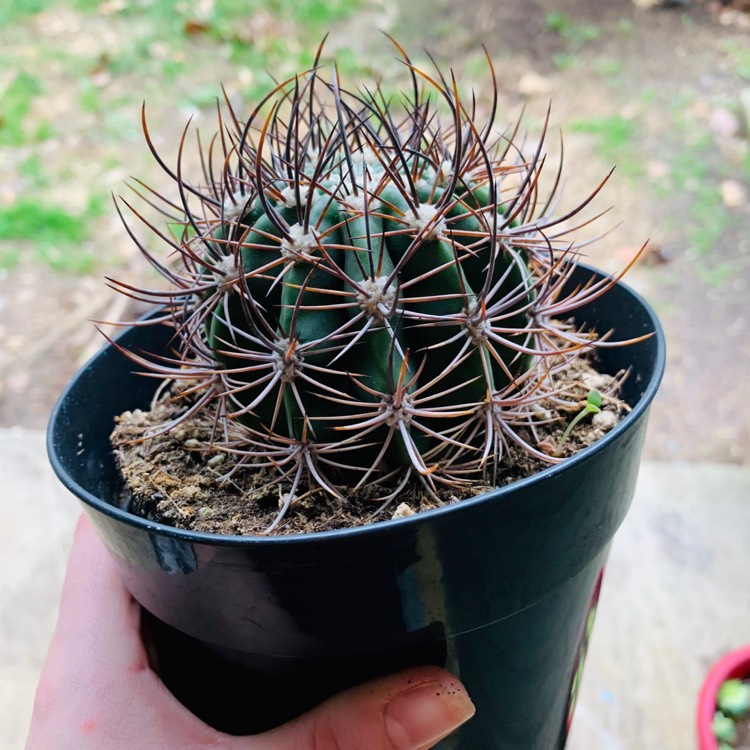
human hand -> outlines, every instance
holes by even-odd
[[[58,624],[40,677],[26,750],[206,750],[427,750],[474,714],[474,707],[461,684],[447,672],[435,667],[420,667],[366,683],[332,698],[301,717],[271,731],[250,737],[235,737],[218,732],[201,721],[179,703],[151,669],[140,634],[141,609],[125,588],[112,558],[86,519],[78,523],[62,596]]]

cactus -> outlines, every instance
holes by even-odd
[[[524,438],[522,427],[535,424],[535,405],[544,399],[567,400],[556,378],[580,354],[606,344],[596,332],[579,330],[570,319],[574,310],[607,291],[615,277],[581,288],[563,290],[582,244],[570,234],[590,222],[573,220],[600,189],[606,179],[575,209],[557,217],[553,211],[560,181],[559,170],[546,200],[541,198],[544,134],[532,152],[516,144],[519,126],[499,136],[492,131],[498,102],[497,87],[486,120],[479,122],[477,103],[462,101],[453,77],[418,70],[399,46],[413,89],[403,103],[388,102],[377,87],[354,93],[342,88],[335,65],[330,82],[323,78],[320,45],[313,69],[277,86],[243,122],[227,99],[218,109],[219,129],[206,148],[198,141],[204,179],[197,185],[184,178],[182,164],[188,129],[183,133],[175,171],[156,153],[143,115],[146,140],[158,163],[176,183],[178,198],[172,201],[149,189],[146,199],[184,228],[179,238],[158,229],[126,200],[120,200],[177,252],[179,268],[160,262],[128,228],[141,250],[171,285],[166,292],[150,292],[119,284],[131,297],[167,303],[156,322],[174,325],[177,353],[174,357],[129,355],[158,375],[183,382],[193,401],[186,416],[208,409],[217,422],[215,444],[240,457],[232,472],[248,464],[274,466],[290,500],[301,487],[318,486],[342,500],[350,487],[381,482],[394,495],[413,477],[430,492],[496,476],[509,442],[548,463],[559,461]]]

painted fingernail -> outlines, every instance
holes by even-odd
[[[459,685],[447,685],[440,682],[430,682],[409,689],[399,694],[392,699],[385,710],[386,728],[390,741],[397,750],[420,750],[437,742],[474,715],[475,707],[464,690]]]

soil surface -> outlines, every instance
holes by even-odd
[[[567,195],[586,193],[618,164],[598,207],[615,206],[602,223],[614,229],[591,249],[590,262],[606,269],[620,268],[647,238],[651,242],[640,265],[629,274],[629,282],[651,300],[662,318],[669,344],[668,371],[653,410],[645,457],[660,460],[705,460],[740,463],[750,462],[750,409],[746,406],[750,358],[748,287],[750,268],[750,151],[743,92],[750,87],[750,29],[740,6],[693,2],[673,10],[628,0],[471,0],[416,0],[411,4],[374,0],[331,30],[330,47],[372,55],[374,69],[387,69],[393,56],[386,40],[371,29],[389,29],[418,60],[422,46],[455,66],[462,86],[474,85],[480,102],[489,89],[480,45],[492,54],[501,90],[499,122],[512,122],[524,108],[529,134],[538,136],[548,104],[552,101],[551,153],[557,150],[557,128],[564,130]],[[0,205],[10,205],[32,177],[19,167],[34,157],[58,177],[40,189],[46,196],[81,209],[92,195],[104,197],[104,210],[95,216],[87,245],[93,263],[85,272],[55,271],[35,257],[29,243],[0,240],[0,251],[19,251],[18,263],[0,272],[0,424],[41,428],[62,386],[101,340],[89,321],[127,317],[135,313],[101,281],[105,273],[139,282],[150,277],[107,200],[108,191],[126,192],[122,182],[131,173],[158,185],[165,181],[150,163],[138,133],[140,102],[148,85],[134,73],[100,72],[93,63],[86,71],[88,82],[109,97],[128,96],[134,101],[113,121],[106,107],[94,110],[81,95],[81,80],[69,77],[58,61],[84,51],[94,61],[118,46],[125,37],[116,26],[128,22],[110,11],[118,3],[104,3],[100,13],[86,17],[62,5],[0,32],[0,44],[8,61],[44,81],[45,90],[28,115],[54,122],[54,135],[37,146],[2,145],[0,158],[10,181],[0,186]],[[192,74],[148,95],[152,130],[160,146],[170,150],[191,111],[210,123],[210,106],[176,106],[189,88],[222,82],[231,90],[241,75],[224,54],[215,53]],[[211,52],[211,38],[196,37],[193,48]],[[3,89],[14,71],[9,68],[0,81]],[[62,51],[52,62],[46,56],[52,48]]]
[[[181,394],[179,387],[163,393],[149,411],[135,410],[124,413],[118,419],[112,435],[116,462],[125,480],[121,507],[152,520],[195,531],[230,535],[291,534],[336,530],[409,515],[433,508],[442,507],[530,476],[550,465],[509,440],[500,462],[468,483],[448,485],[435,482],[430,490],[421,481],[398,476],[385,483],[374,473],[365,484],[355,486],[351,476],[331,475],[323,464],[317,467],[339,494],[338,498],[317,486],[310,488],[303,479],[295,489],[280,469],[246,459],[230,438],[228,450],[216,442],[214,417],[210,409],[200,411],[196,417],[180,420],[194,400]],[[517,429],[522,439],[548,455],[565,459],[600,439],[627,414],[629,407],[615,396],[626,372],[613,376],[597,372],[585,359],[580,359],[555,377],[555,387],[564,391],[571,407],[564,409],[553,399],[539,401],[538,418]],[[601,411],[580,420],[570,432],[567,428],[585,407],[588,393],[593,387],[602,397]],[[185,383],[186,393],[190,392],[191,383]]]

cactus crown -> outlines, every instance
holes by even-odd
[[[189,414],[209,408],[217,420],[215,443],[241,457],[233,471],[246,464],[273,466],[289,485],[289,499],[303,486],[317,485],[341,499],[344,487],[379,482],[396,493],[411,476],[419,478],[430,493],[440,485],[458,486],[497,472],[509,441],[549,463],[557,461],[522,437],[522,426],[533,424],[542,398],[566,399],[557,378],[579,354],[603,343],[595,332],[578,330],[568,318],[575,309],[607,291],[615,278],[563,291],[582,243],[571,237],[570,220],[593,198],[604,182],[577,209],[553,216],[561,173],[542,200],[543,137],[531,153],[514,142],[518,129],[496,136],[497,89],[482,123],[477,103],[461,101],[454,78],[417,70],[400,47],[413,91],[398,106],[386,101],[378,89],[343,90],[334,66],[331,82],[323,78],[316,59],[315,68],[276,87],[243,122],[227,99],[223,109],[218,107],[219,129],[206,148],[201,146],[202,182],[194,185],[181,174],[186,127],[174,172],[156,152],[144,121],[144,133],[155,158],[177,184],[178,200],[169,200],[150,190],[146,200],[184,228],[179,239],[159,230],[123,199],[123,203],[178,253],[179,268],[161,263],[139,243],[140,249],[171,285],[167,292],[150,292],[119,284],[129,296],[167,303],[156,322],[174,325],[176,346],[173,358],[130,356],[165,378],[181,381],[193,397]]]

